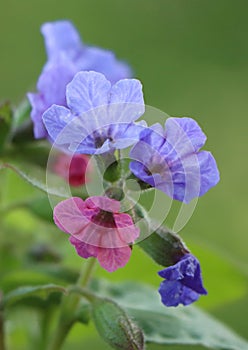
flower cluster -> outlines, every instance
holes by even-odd
[[[117,60],[114,54],[110,51],[104,50],[100,48],[88,46],[83,44],[78,33],[73,24],[68,21],[59,21],[51,23],[46,23],[40,28],[45,40],[45,44],[48,60],[43,69],[38,81],[37,86],[38,93],[29,93],[28,97],[32,107],[31,117],[34,124],[34,132],[35,138],[43,138],[47,137],[47,132],[42,121],[42,115],[47,108],[54,104],[66,106],[65,92],[66,86],[72,79],[77,72],[92,70],[103,73],[111,82],[115,82],[123,78],[130,77],[132,73],[130,68],[126,63]]]
[[[48,60],[39,79],[37,87],[38,93],[28,95],[32,108],[32,119],[34,123],[35,138],[46,137],[58,148],[70,154],[76,154],[78,158],[84,153],[100,159],[108,171],[109,159],[116,166],[122,167],[122,160],[116,156],[124,149],[131,147],[129,169],[139,184],[162,191],[171,198],[188,204],[192,199],[203,195],[219,182],[219,174],[215,160],[210,152],[200,150],[205,143],[206,137],[195,120],[188,118],[168,118],[163,126],[159,124],[148,126],[145,121],[139,119],[144,113],[145,109],[142,86],[139,80],[130,78],[131,72],[127,65],[116,60],[112,53],[96,48],[84,46],[71,23],[64,21],[42,25],[42,32],[45,38]],[[59,228],[70,235],[70,243],[75,246],[78,255],[84,258],[96,257],[102,267],[111,272],[125,265],[130,258],[132,247],[141,232],[137,225],[137,215],[133,215],[134,209],[127,212],[112,188],[123,191],[125,181],[130,175],[124,167],[116,177],[105,179],[104,192],[99,196],[87,198],[84,202],[81,198],[73,197],[59,203],[54,210],[54,221]],[[207,294],[202,284],[199,262],[194,256],[185,252],[179,261],[171,259],[171,265],[159,273],[165,280],[161,285],[159,291],[166,306],[176,306],[180,303],[187,305],[198,299],[199,294]]]

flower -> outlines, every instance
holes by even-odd
[[[128,214],[120,213],[120,202],[106,197],[97,196],[88,198],[84,202],[81,198],[75,197],[70,198],[59,203],[54,209],[54,220],[57,226],[63,231],[71,235],[70,242],[74,245],[79,256],[86,258],[93,256],[97,258],[101,266],[108,271],[112,272],[121,267],[125,266],[131,255],[131,245],[139,235],[139,229],[134,226],[132,219]]]
[[[144,103],[141,83],[135,79],[124,79],[119,81],[113,85],[100,73],[91,71],[89,72],[79,72],[67,86],[66,93],[66,97],[68,108],[62,106],[54,105],[47,110],[43,115],[43,121],[46,128],[51,139],[58,147],[62,147],[71,152],[85,154],[100,154],[127,147],[138,141],[140,131],[143,128],[144,122],[134,123],[144,112]]]
[[[89,159],[88,156],[82,154],[71,155],[63,153],[59,153],[55,158],[52,166],[52,170],[58,175],[65,179],[70,185],[75,187],[83,185],[87,182],[86,173],[87,168]]]
[[[164,192],[169,196],[174,199],[188,203],[194,198],[205,194],[209,189],[217,184],[219,180],[219,172],[214,158],[210,152],[204,151],[199,151],[206,141],[206,137],[197,123],[197,122],[190,118],[168,118],[165,123],[165,131],[160,124],[156,124],[149,128],[146,128],[140,135],[140,141],[133,148],[130,153],[130,157],[134,160],[130,163],[130,169],[134,175],[146,183]]]
[[[199,299],[200,294],[201,295],[207,294],[207,292],[203,286],[202,281],[201,271],[199,261],[191,254],[185,254],[176,264],[158,272],[161,277],[166,279],[161,284],[159,290],[163,304],[167,306],[178,306],[180,303],[184,305],[188,305]]]
[[[31,117],[34,124],[34,134],[35,138],[43,138],[47,137],[47,133],[42,121],[42,113],[54,103],[61,105],[66,106],[65,93],[66,86],[77,72],[84,70],[94,70],[102,73],[113,83],[123,78],[128,78],[132,75],[129,66],[125,63],[117,60],[113,52],[94,47],[87,46],[83,44],[77,31],[71,22],[67,21],[58,21],[42,24],[41,31],[44,37],[48,60],[39,78],[37,85],[38,93],[29,93],[27,95],[32,107]]]

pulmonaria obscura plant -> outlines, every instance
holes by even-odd
[[[22,278],[0,287],[3,293],[0,299],[0,348],[5,349],[5,333],[4,320],[10,318],[8,310],[15,306],[32,306],[42,314],[40,336],[35,340],[40,349],[56,350],[61,348],[69,332],[77,321],[85,325],[92,321],[101,337],[114,349],[144,349],[147,342],[166,344],[200,344],[219,349],[238,349],[234,343],[243,346],[245,342],[232,333],[228,335],[224,332],[225,328],[195,307],[189,305],[208,293],[203,284],[200,263],[182,240],[178,233],[164,226],[172,203],[181,203],[182,211],[205,194],[219,182],[219,172],[213,155],[208,151],[202,149],[206,141],[206,136],[196,121],[189,117],[170,117],[154,108],[145,105],[141,80],[132,78],[132,71],[126,62],[121,61],[110,51],[83,44],[75,27],[68,20],[42,24],[41,31],[45,40],[47,59],[37,83],[37,92],[27,93],[28,102],[13,111],[8,103],[1,105],[1,168],[8,168],[47,194],[20,204],[44,220],[49,221],[53,215],[53,230],[62,231],[69,235],[69,243],[58,233],[58,238],[64,245],[60,251],[60,242],[55,252],[51,247],[56,247],[54,233],[49,236],[50,243],[41,247],[30,248],[29,257],[33,274],[43,272],[43,281]],[[157,290],[134,281],[115,284],[92,276],[97,266],[111,273],[134,263],[130,259],[140,247],[151,259],[149,264],[157,264],[158,277]],[[83,271],[71,270],[63,261],[62,255],[76,258],[77,265],[83,262]],[[150,272],[144,268],[144,275],[148,276]],[[159,220],[156,216],[158,212],[162,213]],[[47,227],[48,232],[52,226],[50,222]],[[30,135],[30,120],[33,130]],[[53,316],[53,323],[48,322]]]

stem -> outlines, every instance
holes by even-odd
[[[48,331],[50,324],[51,318],[51,314],[52,310],[50,308],[46,308],[48,309],[42,310],[40,317],[41,315],[40,330],[40,340],[39,347],[38,349],[42,350],[46,349],[47,342],[48,336]]]
[[[61,312],[57,329],[51,343],[47,350],[59,350],[63,344],[74,322],[74,318],[73,317],[81,298],[81,296],[72,293],[69,297],[64,297],[61,307]],[[95,267],[96,262],[96,258],[89,258],[84,265],[81,273],[75,286],[82,287],[86,287],[89,282]]]
[[[4,316],[3,311],[0,307],[0,350],[5,350],[4,331]],[[2,298],[2,293],[0,291],[0,303]]]
[[[85,287],[87,286],[94,271],[94,269],[96,264],[96,260],[95,258],[91,258],[87,261],[87,265],[86,266],[84,265],[79,277],[77,283],[78,286]]]
[[[4,350],[5,349],[4,334],[4,326],[3,313],[4,312],[0,311],[0,350]]]

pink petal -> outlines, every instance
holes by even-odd
[[[127,243],[133,243],[139,236],[140,231],[138,227],[135,226],[132,219],[130,215],[123,213],[119,213],[121,214],[114,214],[114,217],[116,225],[118,229],[119,235],[121,240]]]
[[[86,244],[76,239],[75,237],[71,236],[70,238],[70,242],[73,246],[74,245],[78,255],[84,258],[88,258],[94,256],[92,257],[97,257],[98,253],[98,249],[97,247]]]
[[[109,249],[99,248],[98,255],[97,257],[99,262],[101,266],[109,272],[113,272],[117,269],[125,266],[129,260],[131,255],[131,248],[128,246],[121,248],[115,248]]]
[[[116,200],[101,196],[92,196],[94,197],[87,198],[85,202],[85,205],[90,208],[94,208],[96,207],[103,210],[110,212],[118,212],[120,209],[120,202]]]
[[[82,242],[95,246],[103,248],[119,248],[127,246],[127,244],[131,242],[129,241],[122,240],[121,235],[120,237],[119,230],[115,227],[105,227],[101,225],[96,223],[91,222],[86,226],[84,227],[83,231],[77,232],[77,233],[73,235],[79,240]]]
[[[77,234],[78,232],[83,231],[85,227],[89,224],[89,220],[83,215],[83,211],[85,207],[84,201],[80,198],[76,197],[72,197],[59,203],[54,209],[54,220],[56,225],[62,230],[67,233],[73,234]]]

